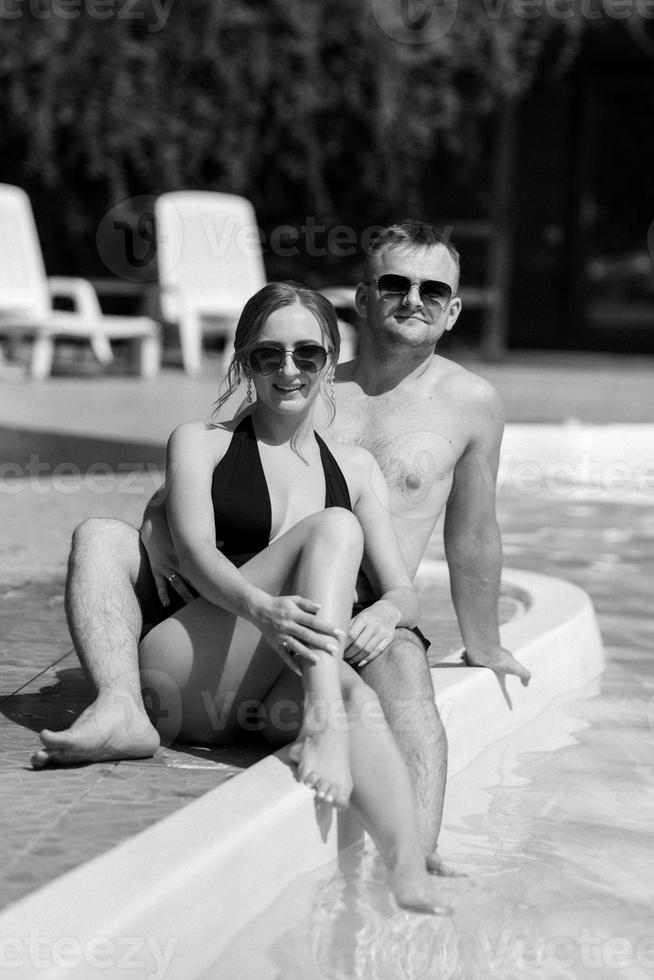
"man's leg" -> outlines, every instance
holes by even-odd
[[[435,705],[430,672],[423,647],[417,637],[408,630],[401,629],[396,632],[396,638],[383,654],[360,670],[360,676],[378,695],[390,728],[408,767],[416,799],[420,840],[427,854],[432,854],[436,847],[440,828],[447,770],[447,744],[445,732]],[[429,866],[436,867],[435,860]]]
[[[121,521],[106,519],[90,519],[81,524],[74,533],[66,589],[66,608],[69,628],[77,654],[97,692],[96,699],[65,732],[53,732],[46,729],[41,732],[43,747],[32,756],[33,767],[40,768],[51,762],[62,764],[152,756],[159,745],[159,737],[146,714],[142,700],[138,664],[138,643],[142,625],[142,615],[139,600],[146,597],[140,594],[154,589],[145,567],[137,529]]]

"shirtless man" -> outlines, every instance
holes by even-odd
[[[375,455],[390,486],[394,522],[410,573],[414,576],[440,515],[445,507],[444,537],[453,600],[469,663],[529,680],[529,672],[500,645],[497,609],[501,568],[501,541],[495,515],[495,485],[504,418],[499,395],[488,382],[433,352],[438,340],[456,324],[462,306],[458,297],[459,259],[456,250],[430,226],[411,221],[384,230],[367,257],[364,280],[356,290],[356,307],[362,319],[359,357],[338,368],[336,392],[337,415],[328,433],[335,440],[360,444]],[[67,617],[76,649],[98,692],[97,699],[66,732],[41,732],[43,747],[33,755],[34,767],[153,755],[160,740],[144,709],[139,682],[137,648],[143,620],[141,606],[156,591],[164,598],[168,579],[184,599],[189,596],[176,570],[176,559],[159,523],[146,522],[146,541],[152,564],[151,573],[135,528],[118,521],[90,520],[79,526],[74,535],[67,592]],[[434,704],[431,678],[422,644],[411,631],[400,629],[382,655],[359,667],[363,678],[377,694],[413,778],[422,841],[429,854],[435,849],[440,826],[447,762],[446,738]],[[355,641],[345,657],[358,660]]]

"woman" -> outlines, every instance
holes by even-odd
[[[334,403],[330,390],[340,345],[334,308],[318,294],[289,282],[265,286],[247,302],[238,324],[225,401],[244,378],[252,410],[227,424],[188,423],[176,429],[168,443],[166,512],[182,576],[200,596],[152,629],[140,644],[142,682],[153,703],[164,706],[158,726],[163,737],[214,744],[228,744],[254,723],[272,745],[293,741],[291,753],[299,779],[324,800],[342,809],[350,800],[385,858],[396,899],[401,906],[433,912],[436,902],[420,849],[410,780],[376,697],[342,656],[349,627],[349,659],[360,662],[379,654],[389,643],[396,626],[415,626],[418,602],[391,525],[386,484],[373,457],[359,446],[327,445],[312,429],[318,396]],[[379,596],[372,611],[351,616],[360,569]]]

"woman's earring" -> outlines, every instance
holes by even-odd
[[[252,378],[248,376],[247,391],[246,395],[248,404],[252,404]]]
[[[333,402],[335,402],[335,384],[334,375],[332,374],[329,380],[330,388],[330,397]]]

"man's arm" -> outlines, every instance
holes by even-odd
[[[471,414],[471,435],[467,446],[455,468],[453,486],[446,507],[444,533],[445,551],[450,573],[451,593],[468,660],[471,665],[490,667],[500,673],[516,674],[526,686],[530,676],[529,671],[501,646],[498,619],[498,604],[502,564],[501,538],[495,512],[495,494],[500,448],[504,425],[504,411],[499,396],[493,387],[480,379],[475,384]]]

